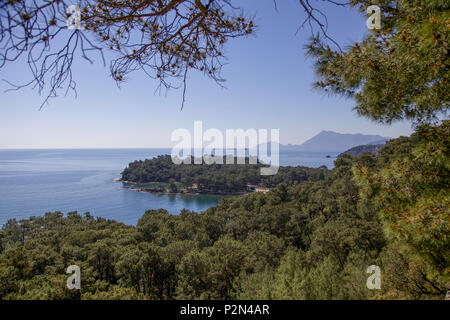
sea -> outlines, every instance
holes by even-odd
[[[132,161],[149,159],[164,154],[170,154],[171,149],[146,149],[25,149],[21,150],[13,149],[0,150],[0,226],[14,218],[18,220],[35,216],[42,216],[47,212],[60,211],[64,213],[75,211],[81,214],[89,212],[94,216],[118,221],[130,225],[135,225],[140,217],[149,209],[165,208],[170,214],[177,214],[184,208],[200,212],[216,205],[223,196],[213,195],[175,195],[144,193],[128,188],[118,179],[122,170]],[[325,165],[331,169],[338,153],[324,152],[280,151],[280,165],[318,167]]]

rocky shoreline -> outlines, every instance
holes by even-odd
[[[180,189],[176,192],[169,191],[169,188],[163,187],[154,187],[156,188],[148,187],[138,187],[142,185],[159,184],[164,184],[160,182],[151,182],[143,184],[131,181],[123,180],[120,178],[116,178],[113,182],[120,182],[131,186],[124,186],[124,188],[140,192],[157,194],[178,195],[176,194],[187,195],[206,195],[229,196],[235,196],[248,194],[256,190],[251,191],[239,192],[215,192],[192,190]]]

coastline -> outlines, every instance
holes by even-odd
[[[156,184],[161,184],[164,182],[157,182],[139,183],[131,181],[125,180],[120,179],[122,178],[115,178],[113,182],[122,182],[123,184],[127,184],[131,186],[124,185],[124,188],[139,192],[156,194],[173,195],[201,195],[224,196],[237,196],[249,194],[255,192],[266,192],[270,189],[264,187],[264,191],[253,190],[253,191],[229,192],[219,192],[197,191],[187,191],[184,189],[181,191],[175,192],[171,192],[166,189],[166,191],[158,190],[153,190],[150,188],[140,187],[138,186]]]
[[[202,195],[223,196],[233,196],[244,195],[252,193],[253,192],[246,192],[232,193],[226,192],[222,193],[218,192],[172,192],[154,191],[142,188],[143,189],[134,189],[130,188],[128,189],[133,190],[139,192],[150,193],[154,194],[175,195]]]

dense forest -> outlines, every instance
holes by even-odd
[[[281,182],[267,194],[255,193],[223,199],[217,206],[200,213],[185,210],[174,216],[162,209],[146,211],[135,227],[85,214],[55,212],[18,221],[12,219],[0,230],[0,299],[390,299],[443,299],[449,287],[450,254],[449,223],[449,141],[450,121],[444,121],[439,127],[422,126],[411,136],[391,140],[380,150],[378,156],[367,153],[359,157],[344,155],[335,161],[335,167],[322,179],[290,185]],[[81,268],[81,290],[67,290],[65,269],[73,263]],[[368,290],[366,268],[374,264],[382,268],[381,290]]]
[[[223,159],[223,164],[213,164],[207,165],[203,160],[201,164],[174,164],[170,155],[161,155],[152,159],[136,161],[132,162],[122,173],[122,181],[143,184],[153,182],[169,183],[169,190],[174,192],[182,190],[188,192],[234,193],[239,192],[245,192],[251,190],[251,186],[255,186],[271,188],[281,183],[289,185],[297,184],[307,181],[316,181],[325,179],[329,172],[325,166],[318,168],[311,168],[300,166],[293,167],[289,166],[280,167],[276,175],[265,176],[260,174],[260,168],[264,167],[262,163],[254,164],[249,164],[249,158],[245,158],[245,164],[226,164],[225,156]],[[233,163],[238,163],[236,156]],[[191,163],[194,163],[192,156]]]

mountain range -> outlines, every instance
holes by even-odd
[[[358,134],[346,134],[323,130],[315,136],[306,141],[302,144],[298,145],[291,144],[285,145],[280,144],[280,150],[287,151],[300,151],[323,152],[343,152],[356,146],[367,145],[376,145],[383,144],[391,138],[378,135],[369,135],[357,133]]]

